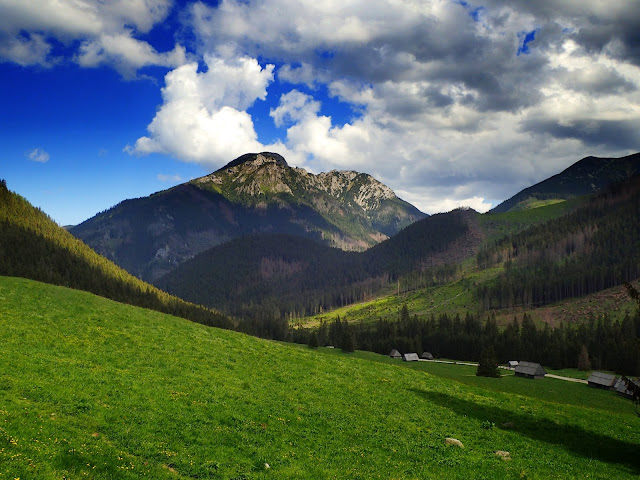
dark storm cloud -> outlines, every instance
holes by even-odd
[[[577,42],[583,46],[590,52],[597,54],[605,50],[616,59],[629,61],[636,65],[640,65],[640,12],[640,5],[637,5],[637,12],[631,12],[630,17],[625,16],[605,23],[601,23],[591,17],[587,26],[580,29],[573,37]]]
[[[573,72],[567,71],[562,71],[558,72],[558,77],[567,88],[577,91],[598,95],[621,94],[630,93],[636,91],[638,87],[611,68],[600,67],[596,67],[588,74],[577,75]]]
[[[418,101],[410,108],[406,107],[398,110],[402,112],[419,108],[423,111],[449,106],[454,100],[442,93],[448,86],[457,84],[473,92],[462,100],[474,102],[480,111],[513,111],[530,105],[536,101],[537,76],[545,62],[544,58],[533,55],[517,60],[519,42],[517,34],[488,36],[477,26],[477,22],[463,5],[449,4],[447,8],[439,11],[439,17],[429,14],[388,18],[385,29],[378,29],[366,43],[357,39],[339,41],[327,36],[312,42],[301,33],[299,23],[289,23],[284,19],[276,19],[272,31],[255,35],[255,41],[243,37],[241,46],[254,56],[258,54],[288,62],[304,62],[318,71],[329,72],[332,77],[358,82],[377,84],[388,82],[428,82],[444,96],[432,96],[429,102]],[[203,29],[223,42],[231,38],[238,40],[235,30],[225,29],[224,14],[201,14],[199,18]],[[201,5],[195,10],[218,13]],[[238,6],[236,11],[251,15],[248,10]]]
[[[612,0],[605,2],[597,0],[568,0],[564,1],[550,0],[512,0],[506,4],[500,0],[487,0],[482,3],[492,8],[499,9],[505,7],[514,12],[531,13],[540,24],[566,23],[570,31],[565,32],[579,44],[592,53],[597,54],[606,50],[620,60],[627,61],[640,66],[640,0]]]
[[[564,124],[552,119],[533,119],[523,122],[522,127],[525,131],[551,135],[557,138],[569,138],[579,140],[590,146],[599,146],[604,145],[615,148],[624,149],[637,149],[640,144],[640,133],[637,122],[626,120],[577,120],[570,123]]]

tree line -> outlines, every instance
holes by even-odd
[[[498,327],[494,313],[483,317],[469,313],[463,317],[446,315],[411,316],[405,304],[396,320],[380,320],[370,323],[351,323],[344,319],[338,318],[330,322],[324,322],[316,329],[296,328],[281,328],[277,339],[308,344],[313,336],[319,345],[331,345],[341,349],[345,342],[353,342],[353,348],[387,355],[394,348],[402,352],[431,352],[435,357],[477,362],[487,346],[493,348],[498,361],[503,364],[511,360],[523,360],[537,362],[554,369],[571,368],[610,370],[628,375],[640,375],[640,315],[627,313],[621,321],[614,321],[607,314],[597,318],[591,316],[579,325],[562,324],[554,329],[548,325],[538,326],[527,313],[515,317],[505,327]]]

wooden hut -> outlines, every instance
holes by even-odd
[[[514,360],[510,361],[509,360],[507,365],[509,369],[509,370],[513,370],[518,366],[519,362]]]
[[[420,358],[420,359],[425,360],[432,360],[434,359],[433,355],[429,352],[423,352]]]
[[[406,353],[402,355],[403,360],[407,362],[414,361],[419,361],[419,358],[417,353]]]
[[[394,358],[401,358],[402,356],[398,350],[396,349],[394,349],[390,352],[389,357]]]
[[[515,368],[515,375],[527,378],[536,379],[542,379],[546,375],[546,371],[544,369],[539,363],[524,361],[520,361]]]
[[[589,386],[596,388],[609,389],[614,389],[616,384],[617,378],[615,375],[595,371],[592,372],[587,381]]]
[[[616,390],[617,394],[627,398],[632,399],[633,397],[633,392],[621,378],[619,378],[614,385],[614,389]],[[640,387],[640,379],[632,380],[634,379],[628,379],[635,385]]]

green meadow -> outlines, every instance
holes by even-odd
[[[586,386],[549,379],[531,381],[509,376],[497,379],[475,378],[473,367],[420,363],[411,365],[368,353],[345,354],[338,350],[283,344],[197,324],[163,314],[117,303],[87,293],[16,278],[0,277],[0,479],[262,479],[369,479],[636,478],[640,473],[640,422],[630,402]],[[447,437],[457,438],[464,447],[444,444]]]

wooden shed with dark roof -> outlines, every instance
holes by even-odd
[[[622,378],[619,378],[614,385],[614,389],[616,390],[617,394],[630,399],[633,398],[633,392],[627,385]],[[639,387],[640,387],[640,379],[629,379],[632,383]]]
[[[429,352],[423,352],[420,358],[424,360],[432,360],[434,359],[433,355]]]
[[[601,372],[593,371],[587,381],[589,386],[596,388],[609,389],[614,389],[616,384],[617,377],[614,375]]]
[[[401,358],[402,356],[398,350],[393,348],[389,355],[389,357],[394,358]]]
[[[542,379],[546,375],[546,371],[544,369],[539,363],[524,361],[520,361],[515,368],[515,375],[527,378],[536,379]]]

